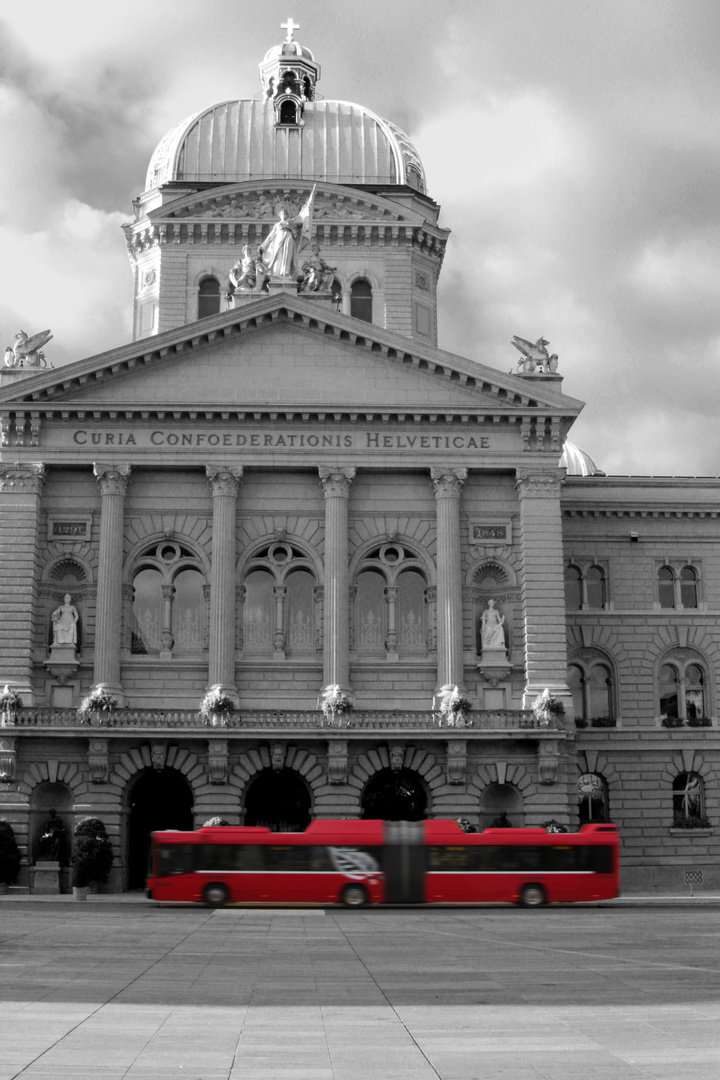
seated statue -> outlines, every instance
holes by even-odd
[[[482,614],[481,623],[481,645],[483,650],[506,650],[504,630],[505,617],[496,610],[494,599],[488,599],[488,606]]]
[[[328,265],[321,256],[319,247],[315,246],[311,254],[302,265],[302,277],[299,283],[298,292],[316,292],[327,288],[329,279],[336,269]]]
[[[71,594],[65,594],[63,603],[53,612],[51,617],[53,625],[53,645],[77,644],[77,625],[79,617],[77,609],[71,602]]]

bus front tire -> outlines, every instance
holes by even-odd
[[[229,893],[227,888],[223,884],[215,883],[206,886],[203,892],[203,898],[206,905],[215,908],[223,907],[229,901]]]
[[[528,883],[523,886],[520,892],[519,898],[519,902],[521,906],[530,908],[543,906],[546,902],[546,895],[545,890],[542,885],[535,883]]]
[[[367,902],[367,892],[363,885],[349,884],[342,890],[341,897],[341,901],[345,907],[352,908],[358,908],[364,906]]]

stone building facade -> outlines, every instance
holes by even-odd
[[[79,817],[101,816],[115,845],[114,889],[141,887],[149,829],[198,825],[211,817],[297,829],[316,816],[464,817],[479,825],[615,820],[623,838],[625,887],[717,885],[718,751],[714,681],[719,668],[720,548],[716,534],[718,481],[607,478],[565,440],[582,403],[564,394],[556,361],[524,362],[510,375],[437,348],[436,289],[447,239],[415,148],[396,126],[357,105],[317,99],[318,63],[291,30],[261,63],[262,93],[256,101],[226,102],[186,119],[160,141],[125,236],[135,276],[133,342],[56,370],[9,366],[0,374],[0,593],[3,682],[23,700],[0,713],[0,814],[12,822],[25,854],[21,885],[33,887],[40,835],[51,806],[70,830]],[[282,210],[292,227],[294,275],[265,271]],[[564,719],[538,722],[531,706],[546,688],[566,705]],[[235,710],[223,718],[198,712],[208,691],[230,698]],[[78,713],[83,698],[99,687],[118,707]],[[324,714],[321,703],[336,693],[351,702],[350,712]],[[454,689],[468,703],[457,717],[442,712]],[[501,615],[491,646],[482,618],[492,608]],[[305,263],[317,246],[322,270],[314,279]]]

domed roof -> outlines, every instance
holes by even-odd
[[[152,156],[147,175],[146,190],[173,181],[222,183],[280,179],[330,182],[344,185],[373,184],[407,185],[425,192],[425,175],[420,157],[407,135],[393,124],[360,105],[342,101],[317,100],[305,103],[301,126],[279,125],[271,99],[226,101],[186,118],[164,135]]]
[[[595,463],[588,453],[567,440],[558,466],[565,468],[569,476],[602,476],[606,475]]]
[[[272,47],[267,51],[261,66],[282,57],[299,57],[310,61],[314,63],[315,59],[314,55],[310,49],[293,40],[291,40]]]

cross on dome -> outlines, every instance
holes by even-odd
[[[281,24],[281,28],[287,30],[286,41],[288,43],[293,41],[293,34],[295,29],[300,29],[300,24],[295,23],[291,16],[287,21]]]

